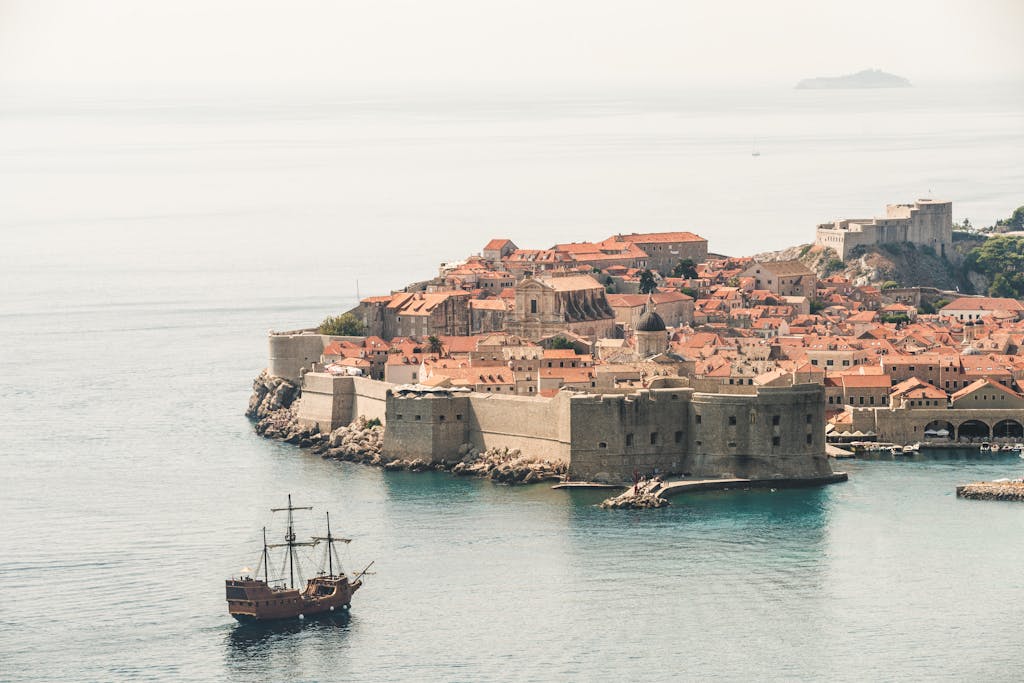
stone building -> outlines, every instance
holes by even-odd
[[[378,336],[386,340],[399,336],[410,336],[420,338],[431,336],[468,336],[471,330],[470,293],[465,291],[440,291],[436,292],[401,292],[386,296],[370,297],[362,300],[353,313],[363,322],[367,335]],[[482,314],[476,321],[482,325],[489,317]]]
[[[816,292],[817,279],[815,273],[802,263],[798,261],[772,261],[768,262],[756,262],[740,273],[740,278],[749,277],[754,279],[754,289],[768,291],[777,296],[784,297],[806,297],[810,299],[814,297]]]
[[[842,260],[846,260],[854,248],[861,245],[868,246],[890,243],[909,242],[916,245],[932,247],[937,255],[945,258],[952,248],[952,202],[927,199],[920,199],[912,204],[887,204],[885,218],[857,219],[845,219],[818,225],[815,244],[834,249]]]
[[[608,303],[604,287],[590,275],[571,275],[561,277],[537,278],[529,277],[519,282],[515,288],[515,306],[506,317],[506,332],[532,340],[537,340],[564,331],[593,339],[612,336],[616,325],[614,312]]]
[[[690,232],[663,232],[661,233],[642,233],[621,234],[616,236],[617,240],[633,243],[647,254],[647,266],[667,276],[671,273],[680,260],[689,259],[696,263],[706,262],[708,255],[708,243],[706,239]]]
[[[694,299],[680,292],[671,291],[669,292],[656,292],[649,296],[641,294],[611,294],[607,296],[608,301],[615,313],[616,321],[625,327],[636,328],[641,316],[645,313],[648,301],[652,297],[660,316],[668,327],[682,327],[693,323],[695,306]]]

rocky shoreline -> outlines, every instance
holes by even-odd
[[[956,487],[956,494],[958,498],[962,498],[978,500],[991,500],[1024,502],[1024,481],[1020,480],[1010,481],[978,482]]]
[[[302,427],[296,417],[300,391],[297,386],[286,380],[270,376],[264,371],[254,380],[253,389],[246,415],[255,421],[254,430],[261,436],[297,445],[325,458],[377,466],[389,471],[445,471],[457,476],[474,476],[505,484],[525,484],[563,480],[567,472],[566,464],[527,456],[517,449],[499,448],[479,449],[469,444],[463,444],[449,457],[438,462],[382,456],[384,429],[377,420],[369,420],[361,416],[350,424],[328,433],[321,433],[318,428]]]

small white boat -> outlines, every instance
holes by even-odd
[[[920,442],[914,444],[905,446],[902,449],[902,453],[907,454],[918,452],[920,449]]]
[[[892,455],[902,455],[904,452],[903,448],[898,446],[893,446],[888,449]]]
[[[1015,451],[1019,453],[1024,453],[1024,444],[1018,443],[1011,446],[1009,450]]]
[[[981,452],[991,452],[993,449],[992,445],[988,442],[983,442],[980,447]],[[998,449],[998,446],[995,447]]]

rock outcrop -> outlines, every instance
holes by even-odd
[[[658,492],[662,485],[662,481],[656,478],[648,480],[643,480],[628,488],[624,493],[607,499],[599,505],[604,509],[648,509],[664,507],[670,504],[668,500],[659,496]]]
[[[278,411],[285,409],[290,409],[300,393],[298,386],[286,379],[270,376],[265,369],[253,382],[253,392],[250,398],[246,416],[259,421]]]

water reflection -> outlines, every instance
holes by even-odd
[[[267,656],[267,652],[279,643],[301,638],[312,634],[322,638],[333,634],[337,637],[342,637],[351,629],[351,615],[347,612],[329,612],[302,619],[290,619],[261,622],[237,623],[229,632],[226,639],[227,657],[233,661],[251,658],[263,659]]]

